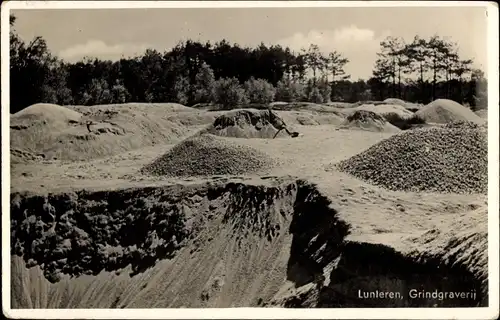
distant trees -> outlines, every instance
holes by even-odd
[[[253,48],[232,44],[225,40],[214,43],[203,43],[190,40],[180,42],[169,51],[161,52],[151,49],[146,50],[142,56],[133,58],[123,58],[118,61],[104,61],[96,58],[86,57],[76,63],[66,63],[50,53],[43,38],[37,37],[25,43],[11,27],[10,39],[11,67],[11,112],[16,112],[32,104],[39,102],[86,105],[134,102],[176,102],[188,105],[200,103],[215,103],[226,109],[248,102],[256,103],[309,101],[319,103],[334,101],[382,100],[388,97],[397,97],[411,101],[428,102],[436,98],[449,98],[462,103],[468,103],[474,108],[486,105],[486,80],[480,71],[472,69],[472,60],[459,59],[456,44],[437,36],[426,39],[415,37],[409,44],[399,38],[389,37],[381,42],[372,77],[367,80],[351,81],[344,68],[350,61],[338,51],[323,52],[314,43],[296,53],[289,48],[276,45],[268,46],[262,43]],[[11,15],[10,24],[14,26],[16,19]]]
[[[388,37],[380,43],[381,52],[377,53],[378,58],[376,62],[374,73],[381,81],[390,81],[392,85],[391,88],[391,94],[394,96],[398,95],[401,96],[401,78],[409,69],[404,69],[408,64],[405,53],[404,45],[402,39],[393,37]]]
[[[337,81],[341,81],[349,79],[351,75],[347,75],[344,70],[345,65],[350,61],[335,50],[334,52],[330,53],[328,57],[327,64],[327,68],[330,72],[332,76],[331,89],[331,101],[337,100],[338,94],[337,96],[336,85]]]
[[[34,103],[42,101],[50,103],[71,103],[71,96],[66,88],[66,82],[67,74],[66,66],[58,59],[51,54],[44,39],[40,37],[36,37],[28,43],[24,42],[17,34],[11,31],[10,36],[10,87],[11,105],[15,106],[14,111],[30,105]],[[11,18],[9,22],[14,23],[16,18]]]
[[[308,50],[302,50],[306,65],[306,70],[309,69],[312,73],[312,79],[307,83],[306,90],[306,96],[308,101],[319,103],[327,102],[336,98],[336,93],[335,86],[338,80],[346,80],[350,76],[345,74],[344,67],[349,61],[348,59],[343,57],[339,52],[335,51],[326,55],[322,53],[317,45],[311,44]],[[331,81],[329,81],[329,77],[331,74]]]
[[[443,39],[436,35],[427,40],[416,36],[410,44],[398,38],[388,37],[381,42],[381,48],[373,72],[373,77],[368,81],[374,95],[378,97],[389,96],[426,103],[439,98],[448,98],[463,103],[468,103],[475,106],[470,90],[464,83],[473,81],[472,76],[472,59],[460,59],[456,43]],[[484,76],[480,81],[485,81]]]

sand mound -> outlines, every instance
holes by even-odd
[[[291,102],[289,103],[284,103],[270,104],[270,105],[274,111],[290,111],[309,112],[313,114],[327,114],[340,115],[342,110],[342,106],[346,105],[342,103],[338,104],[319,104],[307,102]],[[255,106],[254,109],[260,109],[267,110],[268,106]]]
[[[71,160],[75,161],[93,159],[112,155],[159,143],[176,143],[189,134],[198,130],[202,122],[204,126],[212,121],[213,116],[201,116],[202,112],[181,105],[167,104],[136,104],[89,106],[79,106],[63,107],[55,105],[38,104],[27,108],[12,116],[11,123],[11,147],[25,150],[32,153],[44,155],[46,159]],[[87,121],[91,123],[90,133],[86,126]]]
[[[214,120],[213,124],[208,127],[202,132],[220,136],[243,138],[273,138],[278,130],[271,124],[269,114],[267,110],[246,109],[239,109],[237,110],[233,110],[221,115]],[[278,137],[283,136],[289,136],[283,131],[278,134]]]
[[[340,125],[344,120],[345,115],[341,112],[333,110],[330,112],[300,111],[280,111],[274,112],[284,120],[286,124],[295,125],[293,124],[304,125]]]
[[[411,130],[391,137],[373,146],[367,150],[347,160],[340,162],[337,166],[340,170],[372,183],[392,190],[467,193],[483,193],[487,191],[487,139],[485,130],[477,129],[469,129],[462,126],[458,128],[426,128]]]
[[[352,107],[352,103],[344,102],[327,102],[326,105],[337,108],[350,108]]]
[[[400,129],[387,122],[382,116],[370,111],[358,110],[347,116],[346,120],[342,123],[341,128],[358,129],[370,131],[385,132],[396,132],[400,131]]]
[[[345,117],[345,111],[343,108],[306,102],[285,102],[281,103],[272,103],[268,105],[251,104],[247,105],[242,109],[251,110],[267,111],[270,105],[272,108],[273,112],[279,116],[288,124],[314,125],[329,124],[333,124],[337,125],[341,123]]]
[[[424,119],[428,123],[447,123],[457,121],[469,121],[478,123],[482,123],[484,121],[469,109],[463,106],[458,103],[451,100],[445,99],[439,99],[432,102],[424,107],[420,110],[414,113]]]
[[[43,121],[53,122],[57,122],[80,121],[82,114],[78,112],[65,107],[53,104],[47,104],[39,103],[28,107],[16,113],[11,117],[11,121],[26,120],[30,120],[38,122]]]
[[[282,105],[286,105],[290,104],[287,102],[280,101],[277,101],[269,103],[269,106],[273,107]]]
[[[388,307],[475,306],[487,303],[479,293],[478,300],[451,300],[385,299],[359,299],[357,292],[380,290],[398,292],[425,285],[426,290],[469,291],[476,288],[473,275],[442,265],[417,261],[383,245],[346,241],[351,226],[342,220],[329,199],[315,185],[302,180],[262,179],[252,183],[230,182],[213,182],[201,184],[182,184],[100,191],[78,190],[72,193],[43,195],[11,194],[12,284],[12,308],[148,308],[259,307],[273,305],[284,307]]]
[[[390,104],[399,105],[404,107],[406,104],[406,102],[400,99],[396,98],[388,98],[383,101],[384,103]]]
[[[200,111],[202,112],[194,111],[195,112],[191,111],[187,112],[173,112],[164,118],[175,124],[184,126],[189,127],[205,126],[214,122],[216,118],[225,113],[224,112],[218,111]]]
[[[141,172],[145,174],[168,176],[201,176],[224,175],[232,175],[253,173],[267,169],[273,166],[273,162],[269,156],[250,147],[244,146],[207,134],[203,134],[183,141],[150,164],[142,168]]]
[[[100,110],[102,112],[115,112],[118,110],[130,110],[142,111],[146,108],[153,110],[159,109],[159,110],[167,112],[189,112],[196,111],[193,108],[185,106],[181,104],[175,103],[151,103],[129,102],[131,103],[115,104],[104,104],[93,106],[80,106],[82,105],[67,106],[67,108],[83,113],[89,113],[89,108]]]
[[[420,110],[424,107],[424,104],[416,103],[412,103],[408,102],[407,104],[406,102],[405,108],[410,111],[414,112],[414,113],[419,111]]]
[[[374,106],[388,104],[382,101],[374,100],[361,100],[363,101],[358,101],[354,103],[351,104],[351,107],[358,107],[364,105],[376,105]]]
[[[32,139],[40,139],[50,131],[56,132],[65,129],[71,124],[79,124],[84,118],[82,114],[78,112],[62,106],[51,104],[44,104],[40,103],[28,107],[10,116],[10,123],[11,135],[17,136],[29,132],[33,135]],[[21,148],[31,148],[34,141],[25,141],[25,145],[17,145]]]
[[[399,115],[400,117],[407,118],[412,117],[413,113],[402,106],[393,104],[377,104],[379,105],[371,104],[364,104],[351,109],[356,111],[361,110],[366,111],[370,111],[383,116],[383,115],[388,114],[394,113]]]
[[[384,100],[384,103],[388,104],[397,105],[404,107],[404,108],[413,112],[415,112],[422,108],[424,106],[423,104],[408,102],[405,101],[397,98],[389,98]]]

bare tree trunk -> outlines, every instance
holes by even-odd
[[[399,98],[403,97],[402,96],[401,81],[401,69],[399,66],[398,71],[398,84]]]
[[[435,100],[436,96],[436,87],[437,77],[437,73],[436,58],[434,53],[433,66],[433,75],[432,92],[432,100]]]
[[[445,97],[448,99],[450,96],[450,78],[449,67],[447,64],[446,69],[446,93]]]
[[[463,94],[463,90],[462,86],[463,86],[462,82],[462,78],[461,75],[458,79],[459,83],[459,91],[460,103],[462,104],[464,101]]]
[[[396,77],[395,70],[396,72],[395,64],[396,66],[395,61],[393,57],[392,64],[392,80],[393,78],[392,85],[392,95],[395,96],[396,96]]]
[[[425,87],[423,75],[423,64],[424,63],[420,62],[420,89],[421,93],[420,100],[424,101],[425,93]]]
[[[335,92],[336,88],[335,83],[335,73],[332,73],[332,77],[331,92],[331,100],[334,101],[335,101]]]

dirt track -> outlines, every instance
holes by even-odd
[[[387,191],[331,169],[331,164],[350,157],[395,134],[339,129],[332,125],[295,125],[304,136],[298,138],[256,139],[224,138],[237,141],[271,155],[280,165],[268,170],[268,176],[221,176],[180,179],[176,178],[156,178],[138,174],[140,168],[171,149],[174,145],[157,145],[105,158],[82,162],[47,161],[37,164],[17,164],[12,167],[12,250],[24,250],[24,259],[36,266],[28,270],[20,258],[14,256],[12,266],[13,307],[136,307],[225,307],[248,306],[329,307],[410,306],[472,306],[486,303],[485,284],[472,269],[485,265],[468,265],[466,259],[457,264],[444,259],[446,252],[432,252],[432,259],[421,258],[431,251],[408,239],[421,236],[431,229],[446,230],[459,215],[467,222],[467,217],[479,214],[476,209],[486,206],[486,195],[462,195]],[[408,299],[384,301],[357,298],[358,289],[404,291],[422,285],[427,289],[465,291],[476,290],[479,299],[437,301]],[[50,277],[63,273],[61,281],[51,285],[42,275],[43,270]],[[31,222],[36,229],[36,217],[40,217],[40,233],[25,231]],[[33,248],[32,240],[41,239],[41,251],[27,254]],[[471,225],[479,235],[486,232],[486,224]],[[55,233],[49,233],[54,221],[43,211],[53,212],[56,218]],[[442,239],[445,243],[454,240],[448,236]],[[76,278],[68,279],[66,274],[75,274]]]

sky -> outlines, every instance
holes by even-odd
[[[341,53],[350,60],[344,69],[354,79],[368,79],[371,75],[381,41],[388,36],[401,37],[409,42],[417,35],[424,38],[429,38],[436,34],[459,44],[459,54],[462,59],[473,59],[476,66],[486,71],[487,51],[487,33],[486,8],[470,7],[354,8],[246,8],[188,9],[184,8],[146,9],[69,9],[11,10],[17,18],[14,29],[26,41],[41,35],[52,52],[67,61],[77,61],[85,56],[90,56],[113,60],[142,54],[147,47],[161,51],[168,50],[182,40],[187,39],[216,42],[224,38],[230,42],[246,46],[255,46],[262,42],[266,44],[280,44],[297,51],[314,43],[326,54],[335,50]]]

